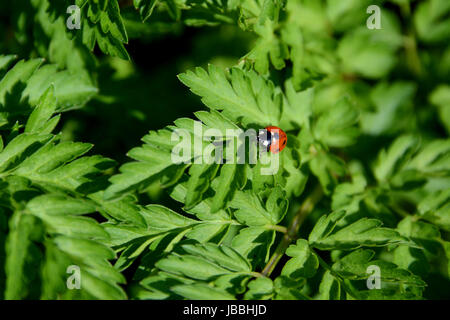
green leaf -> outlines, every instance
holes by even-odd
[[[153,230],[157,230],[158,232],[165,231],[178,228],[185,228],[197,223],[197,221],[190,219],[179,214],[163,206],[159,205],[149,205],[141,209],[141,213],[146,221],[146,224]]]
[[[286,251],[286,254],[291,257],[286,263],[281,272],[281,275],[286,276],[292,279],[311,278],[316,272],[319,266],[319,262],[317,257],[314,252],[310,249],[307,241],[303,239],[298,239],[295,245],[290,245]]]
[[[111,160],[97,156],[93,156],[78,158],[90,149],[93,145],[73,142],[66,142],[58,144],[49,143],[42,147],[17,166],[13,174],[25,177],[42,186],[49,189],[54,188],[59,188],[65,190],[77,190],[81,185],[86,186],[84,192],[89,193],[91,192],[90,188],[94,188],[96,175],[114,164]],[[16,139],[26,139],[28,134],[21,134]],[[8,146],[14,143],[13,140]],[[43,136],[35,136],[38,138]]]
[[[223,289],[232,294],[237,295],[244,293],[247,283],[251,277],[251,276],[245,274],[241,274],[237,273],[238,274],[232,274],[219,276],[218,278],[213,281],[213,285],[218,288]]]
[[[274,281],[275,292],[276,292],[275,300],[308,300],[308,297],[303,294],[301,290],[305,283],[304,281],[293,280],[289,278],[282,276],[278,276]]]
[[[366,196],[365,192],[366,192],[367,181],[362,171],[363,169],[359,162],[349,163],[349,168],[352,174],[352,182],[345,182],[340,184],[336,187],[334,192],[332,196],[332,209],[335,211],[341,210],[345,210],[347,214],[357,213],[360,209],[360,203]]]
[[[16,166],[17,166],[17,162],[21,161],[24,158],[29,155],[29,150],[34,147],[41,145],[46,142],[51,138],[51,135],[21,134],[16,137],[4,148],[0,154],[0,172],[4,172],[6,170],[10,170]]]
[[[115,198],[119,195],[129,192],[136,189],[143,189],[149,185],[152,178],[172,165],[171,158],[171,151],[174,144],[166,142],[170,140],[170,131],[164,129],[157,132],[152,132],[143,138],[146,143],[141,147],[133,148],[128,154],[131,158],[137,161],[124,164],[120,168],[120,174],[113,176],[110,180],[113,184],[107,188],[104,195],[106,199],[110,199]],[[160,141],[164,141],[165,144],[157,143]],[[163,140],[159,136],[166,138]]]
[[[446,241],[443,241],[443,245],[445,253],[447,260],[447,272],[450,272],[450,242]]]
[[[327,75],[337,72],[336,67],[338,63],[336,59],[334,40],[328,32],[330,26],[329,18],[325,13],[326,5],[323,3],[305,2],[286,2],[286,14],[287,18],[281,26],[281,38],[290,48],[289,57],[292,63],[292,79],[295,90],[303,90],[313,86]]]
[[[40,98],[49,86],[54,86],[54,94],[57,101],[57,107],[58,111],[65,111],[83,107],[88,101],[98,93],[98,89],[94,84],[88,74],[79,70],[77,71],[58,71],[57,65],[44,65],[36,71],[33,74],[29,79],[26,87],[22,94],[22,99],[27,99],[30,104],[33,105],[37,104]]]
[[[171,17],[175,20],[179,20],[181,16],[181,10],[177,4],[177,1],[175,0],[165,0],[165,3],[167,7],[169,13]]]
[[[309,236],[309,242],[315,242],[321,239],[325,238],[333,231],[337,224],[345,215],[345,211],[336,211],[331,213],[327,215],[323,215],[316,223],[314,227]]]
[[[104,300],[121,300],[126,299],[126,295],[122,288],[117,285],[110,282],[105,281],[99,277],[103,275],[98,275],[93,272],[86,271],[86,272],[80,274],[83,280],[83,288],[91,295],[99,299]]]
[[[294,137],[289,135],[288,138],[287,148],[283,150],[281,156],[282,170],[281,174],[282,178],[279,180],[288,197],[292,195],[299,196],[303,192],[309,177],[308,169],[306,164],[302,164],[302,159],[299,151],[300,141]]]
[[[270,254],[270,250],[275,240],[275,231],[259,227],[250,227],[241,229],[237,235],[233,238],[231,246],[250,261],[255,268],[257,266],[264,267],[264,264],[268,261]]]
[[[53,94],[56,99],[56,109],[60,111],[65,111],[83,106],[99,91],[87,73],[81,70],[67,71],[68,70],[59,71],[57,65],[45,65],[40,67],[43,61],[42,59],[25,60],[20,61],[11,69],[6,74],[0,82],[0,105],[2,108],[1,121],[12,122],[19,116],[28,114],[34,106],[38,104],[40,99],[51,85],[55,88]]]
[[[341,298],[341,284],[339,280],[335,277],[333,276],[329,270],[327,270],[324,274],[320,283],[319,288],[318,299],[321,300],[340,300]]]
[[[253,280],[248,283],[248,290],[245,294],[244,299],[249,300],[266,300],[270,299],[273,295],[274,285],[271,279],[265,277],[261,277]]]
[[[116,220],[139,227],[147,227],[145,220],[141,214],[140,209],[135,203],[136,199],[132,196],[126,196],[120,199],[112,201],[104,201],[103,191],[101,191],[90,195],[90,198],[97,202],[99,205],[99,211],[108,216],[113,220]]]
[[[240,190],[245,184],[241,182],[246,180],[245,165],[235,164],[224,164],[221,168],[219,177],[216,179],[218,187],[215,194],[213,198],[212,207],[212,212],[216,212],[226,206],[233,196],[235,190],[239,188]]]
[[[450,11],[450,6],[448,2],[444,0],[431,0],[420,4],[414,14],[414,25],[416,26],[418,34],[421,40],[428,43],[434,43],[448,40],[450,36],[450,22],[447,18]]]
[[[422,287],[426,285],[419,277],[414,275],[408,271],[398,268],[395,264],[381,260],[372,260],[375,253],[370,250],[359,249],[347,255],[341,259],[332,266],[332,270],[344,278],[354,280],[366,279],[371,275],[367,272],[367,268],[372,265],[376,266],[380,268],[380,280],[388,282],[393,282],[399,284],[409,285]]]
[[[288,206],[288,202],[282,189],[278,187],[268,191],[270,192],[265,205],[262,204],[260,197],[248,190],[244,191],[237,191],[229,205],[233,208],[237,209],[234,214],[238,221],[249,226],[265,226],[278,224],[283,218],[286,212]]]
[[[135,8],[139,10],[142,21],[145,22],[151,15],[158,1],[156,0],[133,0],[133,1]]]
[[[305,90],[297,92],[295,90],[291,80],[287,80],[285,84],[285,98],[283,105],[283,111],[282,116],[280,122],[281,127],[286,130],[303,127],[309,128],[312,114],[312,104],[314,89],[312,88]]]
[[[428,223],[420,221],[415,221],[415,217],[411,216],[403,219],[398,225],[397,229],[403,236],[408,237],[422,247],[420,248],[413,248],[404,246],[400,246],[394,250],[394,262],[400,267],[408,270],[420,276],[426,276],[430,270],[430,263],[427,258],[436,254],[440,248],[440,233],[437,227]]]
[[[56,107],[56,100],[54,96],[54,87],[52,86],[47,89],[47,90],[42,96],[38,105],[32,113],[28,119],[27,123],[25,127],[25,132],[32,133],[40,133],[47,122],[55,111]]]
[[[396,52],[398,48],[402,45],[402,36],[400,32],[399,22],[397,17],[386,10],[382,10],[381,14],[382,18],[382,29],[369,30],[365,25],[361,25],[350,32],[347,32],[339,42],[337,50],[337,54],[342,61],[342,67],[345,72],[358,74],[371,79],[377,79],[382,77],[387,74],[395,65],[397,61]]]
[[[430,94],[429,101],[438,108],[438,113],[440,120],[446,129],[448,134],[450,131],[450,86],[446,85],[440,85]]]
[[[337,211],[325,216],[321,217],[311,232],[309,237],[309,241],[312,246],[322,250],[340,249],[345,250],[355,249],[364,246],[385,246],[391,244],[406,244],[410,243],[408,239],[402,236],[395,230],[381,227],[382,223],[380,220],[374,219],[363,218],[349,225],[344,227],[336,232],[333,232],[338,222],[345,216],[345,212],[341,211]]]
[[[185,202],[185,206],[186,210],[190,209],[197,205],[202,199],[203,195],[208,189],[212,180],[215,176],[219,167],[219,164],[193,164],[190,168],[189,173],[190,177],[187,184],[187,192]]]
[[[374,166],[374,172],[376,177],[379,182],[385,182],[389,180],[395,173],[399,171],[404,164],[409,160],[413,153],[417,150],[419,142],[418,138],[413,136],[401,136],[394,141],[391,145],[388,150],[382,150],[379,154],[376,162]]]
[[[198,280],[210,280],[221,275],[231,274],[237,272],[249,272],[249,263],[233,249],[225,247],[222,248],[216,245],[210,244],[203,245],[199,244],[194,246],[182,246],[189,254],[180,255],[172,254],[165,258],[158,261],[155,266],[164,271]],[[221,265],[224,261],[228,261],[225,265]]]
[[[425,219],[435,224],[443,229],[443,230],[450,231],[450,190],[442,190],[431,194],[425,198],[419,203],[418,210],[421,216]]]
[[[236,251],[233,248],[225,246],[219,246],[209,243],[202,245],[182,245],[182,247],[187,253],[203,257],[221,266],[234,271],[243,271],[241,272],[251,271],[251,267],[248,261],[244,258]]]
[[[4,71],[13,61],[17,59],[17,56],[15,55],[0,55],[0,71]],[[3,77],[3,74],[2,75]]]
[[[52,241],[57,245],[59,249],[65,252],[75,258],[83,259],[94,258],[100,261],[104,259],[114,259],[116,256],[113,250],[97,242],[92,240],[72,238],[73,237],[58,236]],[[97,264],[94,261],[93,265]]]
[[[370,91],[370,100],[374,107],[374,111],[363,111],[361,115],[361,128],[363,132],[373,135],[388,134],[396,133],[409,124],[411,119],[405,113],[413,112],[410,108],[414,94],[416,90],[416,84],[409,82],[396,82],[392,83],[382,82]]]
[[[358,26],[365,23],[367,17],[366,12],[366,8],[371,4],[370,0],[351,0],[347,1],[328,1],[326,8],[326,13],[335,29],[340,32],[349,30]]]
[[[44,223],[48,233],[53,234],[63,234],[69,236],[80,238],[95,239],[103,239],[108,238],[108,234],[94,219],[86,217],[79,217],[79,215],[95,212],[95,207],[81,200],[66,198],[54,195],[44,195],[33,198],[27,205],[26,208],[28,212],[40,218]]]
[[[32,262],[36,257],[31,250],[34,245],[33,240],[40,234],[40,227],[35,217],[17,212],[11,217],[10,224],[10,231],[6,243],[6,257],[5,266],[6,280],[5,299],[22,299],[27,297],[34,272]]]
[[[262,74],[266,74],[269,69],[269,59],[274,68],[278,70],[282,69],[286,66],[284,60],[289,57],[289,52],[286,44],[281,41],[280,40],[275,33],[276,24],[272,20],[267,19],[262,23],[254,25],[254,31],[260,38],[252,50],[244,58],[254,62],[254,66],[255,70]],[[272,2],[271,0],[266,2]]]
[[[278,124],[281,111],[281,95],[277,94],[272,83],[265,80],[252,71],[248,72],[242,70],[238,68],[231,68],[229,75],[230,79],[227,79],[227,74],[216,66],[208,65],[208,71],[201,68],[196,68],[195,72],[189,71],[178,76],[181,82],[190,88],[192,92],[200,96],[204,104],[211,109],[218,110],[223,110],[225,115],[233,120],[242,122],[244,124],[257,124],[263,126]]]
[[[101,50],[102,51],[107,54],[118,57],[125,60],[130,60],[129,56],[123,44],[128,42],[128,37],[120,12],[118,1],[105,1],[103,7],[94,0],[88,0],[86,5],[82,8],[81,17],[82,24],[81,26],[81,30],[77,32],[77,35],[88,48],[91,52],[94,48],[96,42]]]
[[[189,164],[195,162],[190,170],[191,174],[189,199],[185,205],[189,208],[199,203],[209,186],[208,182],[214,177],[218,169],[218,163],[212,163],[194,164],[198,157],[204,156],[205,149],[211,146],[211,142],[201,134],[211,128],[219,129],[225,137],[226,129],[234,129],[238,128],[232,122],[219,113],[213,111],[208,113],[203,111],[196,114],[204,123],[185,118],[181,118],[175,121],[175,126],[169,126],[161,130],[151,132],[142,138],[144,144],[129,151],[127,155],[136,161],[126,163],[120,167],[120,174],[114,175],[110,180],[112,184],[105,190],[104,197],[108,200],[114,199],[136,190],[143,191],[155,181],[160,181],[164,183],[164,187],[168,187],[176,183],[182,176]],[[182,160],[173,157],[177,155],[177,148],[183,151]],[[184,154],[185,150],[190,154]]]
[[[139,284],[143,287],[133,287],[133,297],[140,299],[164,299],[176,297],[176,298],[180,298],[180,296],[175,294],[170,289],[176,285],[187,284],[193,284],[194,281],[167,273],[163,272],[159,272],[155,275],[151,275],[141,280]]]
[[[425,145],[411,160],[405,167],[406,170],[416,170],[422,173],[427,174],[439,175],[443,176],[448,174],[450,171],[450,139],[437,139]]]
[[[0,105],[4,107],[6,102],[5,99],[8,93],[10,93],[13,88],[17,86],[21,83],[25,83],[39,67],[43,61],[42,59],[33,59],[27,61],[21,60],[4,76],[0,82]]]
[[[55,194],[46,194],[34,198],[28,202],[26,208],[32,213],[38,215],[43,214],[47,216],[54,216],[70,214],[71,215],[82,215],[91,213],[95,212],[96,208],[94,205],[86,200],[78,199]]]
[[[207,198],[192,208],[185,211],[196,216],[200,220],[186,235],[188,238],[203,242],[213,241],[219,243],[221,242],[227,231],[233,225],[239,224],[236,220],[232,219],[227,211],[221,210],[213,213],[211,209],[212,205],[212,198]],[[180,183],[172,189],[171,197],[180,202],[184,202],[187,191],[186,183]]]
[[[358,113],[351,105],[347,98],[341,98],[331,109],[320,116],[314,126],[314,135],[316,139],[331,147],[345,147],[354,143],[360,131],[355,126],[358,120]]]
[[[346,173],[346,169],[343,160],[331,153],[326,153],[322,150],[314,151],[314,155],[309,164],[311,172],[319,179],[320,183],[325,194],[330,194],[337,183],[337,177],[344,175]]]

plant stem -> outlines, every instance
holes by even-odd
[[[412,19],[411,15],[411,11],[409,3],[403,3],[400,7],[403,15],[408,21],[407,34],[404,38],[404,46],[406,54],[406,61],[410,69],[416,76],[420,76],[422,73],[422,67],[419,55],[418,55],[416,38],[415,35],[414,25],[411,19]]]
[[[287,233],[287,228],[283,226],[279,225],[267,225],[266,228],[269,229],[277,231],[283,233]]]
[[[406,53],[407,61],[411,71],[416,75],[419,76],[422,74],[422,68],[420,60],[417,49],[417,46],[416,39],[413,32],[410,32],[410,34],[404,38],[404,45]]]
[[[301,225],[307,216],[313,209],[316,204],[321,198],[323,194],[322,190],[320,185],[316,185],[315,189],[312,192],[306,199],[301,206],[288,226],[287,231],[284,235],[280,243],[270,258],[268,262],[261,273],[266,276],[270,276],[279,261],[292,241],[296,239],[298,231]]]

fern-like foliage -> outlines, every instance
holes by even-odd
[[[120,13],[118,1],[114,1],[104,0],[100,1],[90,0],[81,0],[73,2],[67,1],[42,0],[41,6],[45,12],[49,12],[53,18],[59,20],[63,17],[65,23],[66,12],[67,8],[72,5],[76,5],[80,10],[80,29],[70,30],[65,30],[73,37],[74,37],[91,51],[92,51],[97,44],[101,51],[107,54],[129,60],[129,56],[124,46],[128,41],[128,36]]]
[[[53,116],[58,106],[53,85],[41,97],[38,104],[30,115],[24,129],[9,136],[0,154],[1,170],[1,178],[3,187],[2,212],[9,218],[8,233],[6,241],[4,271],[7,279],[4,290],[5,299],[40,298],[46,299],[84,297],[109,299],[124,298],[125,294],[117,283],[124,283],[124,277],[113,268],[107,260],[115,258],[115,252],[98,241],[109,236],[95,219],[82,216],[96,212],[96,204],[86,196],[97,189],[101,172],[114,164],[111,160],[97,156],[82,156],[92,147],[88,143],[60,142],[60,137],[51,133],[58,122],[59,116]],[[69,265],[75,265],[83,270],[84,288],[81,292],[67,291],[65,280],[66,270]]]
[[[374,213],[376,218],[368,219],[355,210],[356,203],[347,204],[340,190],[352,190],[339,185],[333,197],[333,206],[342,209],[318,220],[307,241],[301,242],[301,248],[286,251],[294,259],[285,265],[281,277],[268,284],[258,279],[266,270],[277,232],[287,232],[279,224],[285,216],[288,206],[287,196],[296,190],[301,193],[309,175],[316,175],[325,192],[332,192],[336,185],[336,166],[345,174],[344,163],[340,158],[326,152],[331,147],[343,147],[353,144],[359,132],[354,126],[358,116],[347,99],[339,100],[332,112],[314,115],[303,105],[294,105],[297,96],[303,101],[313,103],[309,92],[296,93],[288,81],[286,96],[256,73],[235,68],[228,74],[211,66],[208,73],[202,69],[180,75],[180,79],[199,95],[212,112],[196,113],[206,128],[212,124],[223,129],[232,128],[233,122],[245,127],[253,124],[280,123],[285,115],[299,108],[306,111],[303,119],[289,125],[294,129],[303,127],[298,136],[303,140],[304,159],[283,158],[282,174],[268,179],[258,174],[258,165],[238,172],[239,165],[222,164],[218,175],[218,164],[191,164],[189,170],[185,171],[189,164],[174,165],[170,160],[171,152],[176,143],[168,143],[173,130],[183,127],[193,134],[193,120],[178,119],[173,126],[150,134],[143,138],[145,144],[129,153],[136,161],[123,165],[120,174],[111,178],[111,185],[106,192],[107,196],[115,197],[133,190],[145,190],[155,178],[171,190],[171,195],[175,200],[183,202],[185,213],[195,215],[197,219],[191,219],[167,209],[151,205],[141,211],[147,218],[148,230],[130,228],[116,224],[107,227],[111,234],[125,236],[126,242],[114,242],[118,249],[123,250],[118,262],[120,268],[128,267],[139,258],[141,267],[135,276],[137,298],[205,298],[209,295],[225,299],[244,293],[246,285],[258,292],[260,286],[267,287],[267,296],[282,298],[306,298],[298,291],[301,286],[299,279],[313,277],[317,271],[317,250],[352,250],[362,247],[374,247],[398,244],[399,248],[418,247],[415,243],[394,229],[382,227],[382,220],[389,221],[385,216]],[[346,286],[346,292],[355,298],[377,298],[369,292],[358,291],[347,283],[347,277],[333,272],[325,277],[321,295],[328,298],[326,290],[340,290],[341,286]],[[252,273],[244,268],[229,269],[217,264],[220,254],[214,248],[233,251],[251,267]],[[425,284],[418,280],[412,284],[412,294],[400,285],[386,290],[394,297],[419,297]],[[435,156],[430,155],[430,160],[438,161],[439,154],[446,151],[437,147]],[[293,155],[295,144],[286,146],[286,155]],[[285,276],[299,272],[303,267],[307,276]],[[249,290],[247,297],[255,297],[259,293]],[[405,270],[399,272],[407,278],[413,276]],[[211,260],[207,258],[203,250],[211,251]],[[330,126],[340,118],[339,127]],[[310,260],[314,262],[315,268],[310,271]],[[267,95],[255,95],[262,89]],[[358,181],[358,187],[364,189],[364,183]],[[305,250],[312,258],[304,258]],[[173,249],[175,254],[164,258]],[[388,161],[380,161],[385,166],[389,166]],[[198,243],[191,248],[192,239]],[[388,271],[396,266],[386,265]],[[303,166],[303,173],[296,171]],[[285,286],[277,292],[277,286]],[[196,257],[190,250],[198,252]],[[407,166],[414,166],[413,160]],[[159,244],[165,239],[165,245]]]
[[[72,72],[67,70],[59,71],[55,65],[46,64],[42,66],[43,59],[34,59],[26,61],[22,60],[15,64],[12,68],[8,69],[9,64],[17,58],[11,55],[2,57],[4,62],[2,66],[2,72],[4,75],[0,83],[0,93],[1,123],[2,127],[6,127],[18,120],[23,120],[23,117],[29,114],[47,88],[52,84],[56,89],[56,94],[57,101],[56,109],[59,111],[65,111],[76,108],[82,107],[98,90],[86,73],[80,72]]]
[[[0,49],[12,54],[0,54],[0,297],[6,299],[328,299],[410,299],[437,298],[448,293],[450,266],[450,144],[448,20],[449,5],[447,0],[428,0],[412,5],[407,1],[380,1],[383,28],[367,29],[367,8],[373,1],[241,0],[75,0],[21,0],[4,6],[14,19]],[[146,101],[159,90],[168,106],[173,87],[161,85],[166,75],[175,70],[189,100],[204,106],[192,116],[180,117],[146,133],[140,145],[126,144],[128,160],[117,165],[112,159],[91,153],[94,145],[73,140],[82,131],[98,131],[101,143],[108,139],[100,127],[76,126],[100,110],[106,110],[99,118],[121,117],[121,110],[114,110],[125,100],[123,120],[144,121],[160,114],[158,104]],[[134,37],[144,48],[149,36],[187,27],[189,40],[199,40],[191,50],[228,38],[246,50],[231,57],[194,58],[161,68],[165,76],[150,80],[133,63],[125,45]],[[287,133],[287,146],[279,153],[259,152],[257,141],[244,135],[247,130],[257,130],[276,125]],[[66,28],[67,7],[74,4],[81,9],[81,29]],[[152,109],[135,109],[133,98],[152,86],[152,92],[143,99]],[[371,288],[372,270],[378,270],[378,289]],[[215,27],[207,33],[189,33],[193,28]],[[262,174],[274,160],[279,168],[270,174]],[[74,289],[77,273],[82,285]],[[120,90],[133,87],[128,97]],[[123,146],[113,140],[114,152]],[[204,67],[187,69],[193,62]],[[230,129],[241,134],[229,136]]]

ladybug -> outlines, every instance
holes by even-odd
[[[260,145],[267,150],[275,154],[281,151],[285,148],[287,142],[287,138],[286,134],[283,130],[278,127],[274,126],[270,126],[259,130],[257,139]]]

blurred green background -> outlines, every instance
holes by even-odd
[[[289,1],[301,4],[299,12],[292,10],[297,17],[294,21],[302,30],[307,48],[302,58],[309,69],[327,78],[315,87],[314,112],[318,114],[325,112],[343,95],[348,95],[359,110],[361,134],[354,145],[338,155],[347,160],[360,160],[370,176],[370,165],[382,148],[387,146],[402,133],[418,133],[425,140],[448,137],[450,128],[450,0],[413,1],[403,0],[377,1],[365,0]],[[59,69],[85,69],[98,87],[98,94],[82,108],[65,112],[59,125],[64,140],[94,143],[93,153],[109,157],[122,164],[129,160],[125,154],[134,147],[141,145],[140,139],[151,130],[161,129],[181,117],[192,117],[194,112],[205,108],[198,97],[194,95],[177,79],[177,75],[197,66],[204,67],[211,63],[224,68],[234,66],[259,43],[260,37],[250,30],[245,31],[235,23],[193,25],[185,20],[173,21],[166,12],[156,12],[144,24],[129,2],[120,0],[121,14],[130,40],[125,46],[130,56],[130,61],[106,55],[96,47],[93,57],[83,46],[64,38],[70,46],[53,46],[52,41],[60,36],[52,27],[54,23],[42,12],[42,5],[46,0],[1,0],[0,5],[0,53],[17,55],[20,60],[43,56],[51,63],[61,62]],[[157,184],[144,195],[141,204],[158,203],[171,207],[179,206]],[[366,28],[365,22],[368,16],[365,10],[370,3],[382,6],[382,30],[375,34]],[[449,280],[433,274],[426,281],[437,290],[427,293],[429,298],[442,298],[448,292]],[[287,67],[280,71],[270,68],[270,76],[276,85],[292,74],[293,62],[286,59]],[[448,179],[435,179],[429,186],[430,190],[439,185],[438,189],[449,183]],[[291,202],[293,210],[300,202],[298,197]]]

